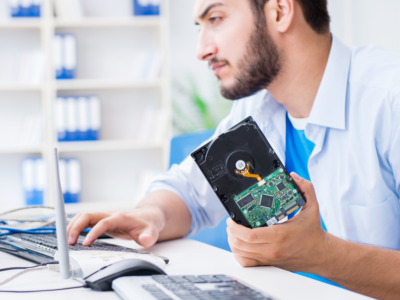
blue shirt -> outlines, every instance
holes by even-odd
[[[338,237],[351,241],[393,249],[400,250],[400,57],[376,47],[349,48],[334,36],[327,65],[304,132],[307,139],[314,143],[315,147],[308,161],[308,171],[316,192],[321,215],[329,232]],[[194,235],[205,226],[216,226],[226,215],[226,211],[192,159],[188,157],[179,165],[175,165],[166,173],[156,178],[147,191],[168,190],[176,194],[184,200],[188,207],[192,218],[192,227],[189,235]],[[286,109],[274,99],[268,91],[263,90],[254,95],[235,102],[229,115],[218,125],[214,138],[249,116],[253,117],[282,161],[285,161],[286,139]]]
[[[286,161],[285,166],[289,173],[296,172],[300,176],[305,179],[310,180],[308,168],[308,162],[311,155],[314,149],[315,144],[310,141],[306,138],[305,133],[303,128],[295,128],[287,114],[286,121],[286,149],[285,153]]]

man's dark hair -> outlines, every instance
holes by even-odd
[[[306,21],[314,31],[320,34],[329,32],[330,18],[327,7],[327,0],[294,0],[299,3],[303,11],[304,16]],[[265,21],[264,6],[269,0],[249,0],[258,18],[263,18]]]

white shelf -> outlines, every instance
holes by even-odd
[[[41,156],[45,162],[47,177],[45,192],[45,205],[51,205],[54,192],[53,159],[52,150],[56,145],[63,156],[77,157],[82,163],[82,203],[68,206],[76,212],[97,210],[133,208],[135,204],[135,187],[141,184],[136,166],[140,166],[140,172],[165,170],[168,166],[169,156],[169,136],[173,122],[169,119],[165,123],[166,133],[162,140],[140,143],[128,138],[135,136],[137,119],[145,109],[150,108],[171,115],[169,62],[165,63],[158,79],[152,80],[134,80],[135,53],[158,49],[164,52],[167,62],[169,53],[168,0],[161,0],[164,4],[160,17],[148,16],[139,17],[130,16],[132,0],[111,1],[107,0],[85,1],[85,11],[89,17],[77,20],[59,19],[54,16],[53,0],[42,0],[42,18],[16,18],[0,19],[0,32],[4,41],[0,46],[2,58],[0,73],[0,90],[2,119],[0,118],[2,133],[0,147],[0,207],[10,205],[9,201],[1,199],[13,199],[11,205],[21,206],[24,202],[21,187],[22,178],[20,166],[22,157]],[[103,132],[107,140],[88,142],[70,142],[58,143],[56,131],[55,100],[58,95],[71,95],[76,96],[92,93],[98,95],[102,102],[102,118]],[[53,58],[53,40],[55,32],[72,32],[78,39],[78,74],[85,79],[63,80],[54,79]],[[23,125],[28,115],[44,115],[42,146],[1,146],[16,143],[14,139],[19,133],[18,125]],[[12,81],[20,71],[25,55],[39,48],[43,54],[43,80],[37,83],[28,83]],[[14,131],[7,129],[11,124]],[[106,157],[106,161],[100,160]]]
[[[56,80],[56,90],[76,90],[99,89],[129,89],[152,88],[160,88],[162,85],[162,80],[152,80],[132,81],[114,80],[92,79],[76,79],[72,80]]]
[[[0,91],[41,91],[42,89],[43,88],[41,84],[33,84],[25,83],[27,84],[22,83],[12,82],[0,82]]]
[[[43,147],[39,146],[1,146],[0,149],[0,154],[41,154],[43,151]]]
[[[89,152],[116,151],[127,150],[132,150],[155,149],[161,149],[165,146],[163,143],[151,142],[138,142],[132,141],[126,140],[128,141],[99,141],[77,142],[62,142],[57,145],[60,153],[64,153]]]
[[[57,19],[55,21],[55,28],[95,28],[104,27],[108,28],[113,27],[154,27],[159,26],[162,22],[161,17],[141,17],[119,18],[109,18],[90,17],[79,20]]]
[[[42,23],[41,19],[35,18],[37,19],[31,18],[11,18],[7,20],[1,20],[0,23],[0,29],[37,29],[41,28],[42,24]]]

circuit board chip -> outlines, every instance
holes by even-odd
[[[251,187],[234,198],[234,200],[250,225],[253,228],[264,226],[271,226],[275,224],[286,216],[298,209],[299,205],[302,201],[301,195],[297,191],[290,176],[283,171],[282,167],[263,179],[269,184],[260,186],[256,183]]]
[[[254,201],[254,197],[250,194],[247,195],[237,202],[237,204],[238,204],[240,208],[244,208],[247,205]]]
[[[287,187],[283,184],[285,183],[280,182],[277,186],[277,189],[280,191],[282,191]]]
[[[261,199],[260,206],[267,208],[272,208],[273,204],[274,197],[273,197],[269,195],[264,195],[266,194],[262,195]]]

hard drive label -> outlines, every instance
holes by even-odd
[[[221,161],[219,161],[213,165],[209,168],[207,169],[206,173],[210,181],[212,182],[220,178],[226,174],[226,173],[223,162]]]

